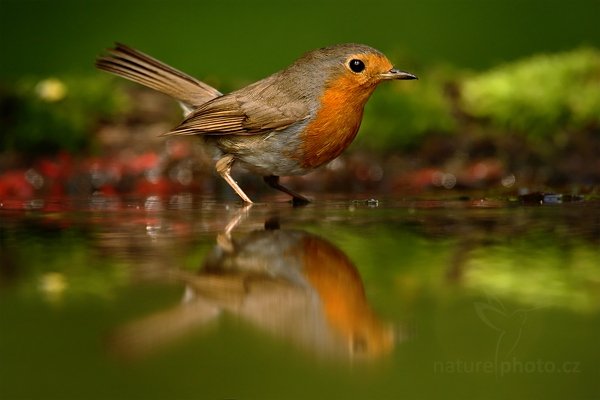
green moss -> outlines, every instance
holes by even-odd
[[[597,49],[586,48],[563,53],[539,55],[520,61],[500,66],[489,71],[464,80],[461,87],[461,108],[469,115],[487,120],[500,132],[507,130],[525,134],[530,137],[549,137],[561,130],[580,130],[600,123],[600,53]]]

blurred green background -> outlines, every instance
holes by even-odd
[[[448,63],[460,67],[481,69],[536,53],[564,51],[583,45],[600,46],[600,32],[597,21],[600,5],[597,0],[575,0],[568,3],[556,0],[493,0],[353,1],[291,1],[283,3],[276,1],[203,1],[179,0],[169,1],[61,0],[55,1],[1,0],[0,29],[2,56],[0,76],[4,81],[30,74],[94,73],[93,61],[100,50],[118,41],[137,47],[198,77],[215,76],[224,80],[243,79],[252,80],[265,76],[282,67],[307,50],[342,42],[356,42],[369,44],[383,51],[401,53],[400,59],[418,74],[425,65]]]
[[[600,5],[597,0],[556,1],[520,0],[328,1],[312,2],[240,1],[60,1],[2,0],[0,4],[0,121],[3,133],[0,139],[0,170],[29,166],[31,158],[65,151],[71,154],[105,156],[115,153],[117,148],[160,153],[164,141],[153,140],[182,117],[176,105],[151,92],[94,69],[94,59],[116,41],[128,44],[228,92],[279,70],[310,49],[342,42],[366,43],[386,52],[398,67],[419,75],[420,81],[381,85],[367,105],[361,132],[348,154],[368,153],[372,164],[380,162],[384,171],[391,155],[404,157],[403,164],[392,168],[393,172],[435,167],[458,178],[467,175],[482,162],[499,173],[459,182],[468,187],[499,181],[499,176],[524,184],[595,184],[600,182],[600,168],[596,155],[600,149],[600,34],[597,21]],[[102,128],[116,128],[121,145],[108,144]],[[142,134],[131,135],[136,124]]]

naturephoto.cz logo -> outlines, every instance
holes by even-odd
[[[433,367],[434,373],[441,374],[493,374],[499,377],[511,374],[576,374],[581,372],[579,361],[555,361],[538,359],[534,360],[521,360],[514,356],[515,352],[520,340],[529,313],[541,307],[509,311],[500,300],[494,297],[488,296],[487,302],[475,302],[475,311],[480,320],[486,325],[498,333],[492,360],[466,360],[460,359],[441,361],[435,361]]]
[[[494,360],[476,361],[465,360],[437,361],[434,362],[434,373],[445,374],[494,374],[498,376],[505,376],[511,374],[573,374],[580,373],[580,363],[576,361],[565,361],[561,362],[542,360],[539,359],[534,361],[530,360],[527,361],[519,360],[513,357],[512,360],[503,360],[498,362]]]

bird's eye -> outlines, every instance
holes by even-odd
[[[365,69],[365,65],[363,61],[357,59],[353,59],[349,61],[349,66],[352,71],[356,73],[360,73],[361,72]]]

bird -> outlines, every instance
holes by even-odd
[[[264,223],[264,229],[236,233],[234,238],[227,232],[219,235],[215,245],[208,253],[197,271],[169,269],[168,276],[186,287],[181,302],[136,319],[116,328],[111,334],[108,343],[115,355],[127,358],[141,358],[190,334],[219,323],[223,317],[237,319],[272,337],[291,343],[310,354],[345,361],[375,360],[389,355],[400,337],[393,326],[379,317],[369,304],[362,279],[356,266],[344,252],[326,239],[302,230],[280,228],[278,218],[272,218]]]
[[[268,185],[291,196],[293,204],[302,205],[310,202],[306,197],[280,184],[280,176],[304,175],[338,157],[356,137],[362,120],[364,106],[379,83],[390,80],[408,80],[419,79],[414,75],[396,68],[382,52],[364,44],[339,44],[306,52],[287,67],[263,79],[225,95],[213,87],[140,51],[118,42],[107,53],[98,57],[95,64],[97,68],[130,80],[171,96],[180,103],[184,111],[184,119],[180,124],[161,136],[186,135],[198,135],[215,151],[216,171],[246,204],[254,203],[231,176],[232,165],[239,164],[249,171],[262,177]]]

